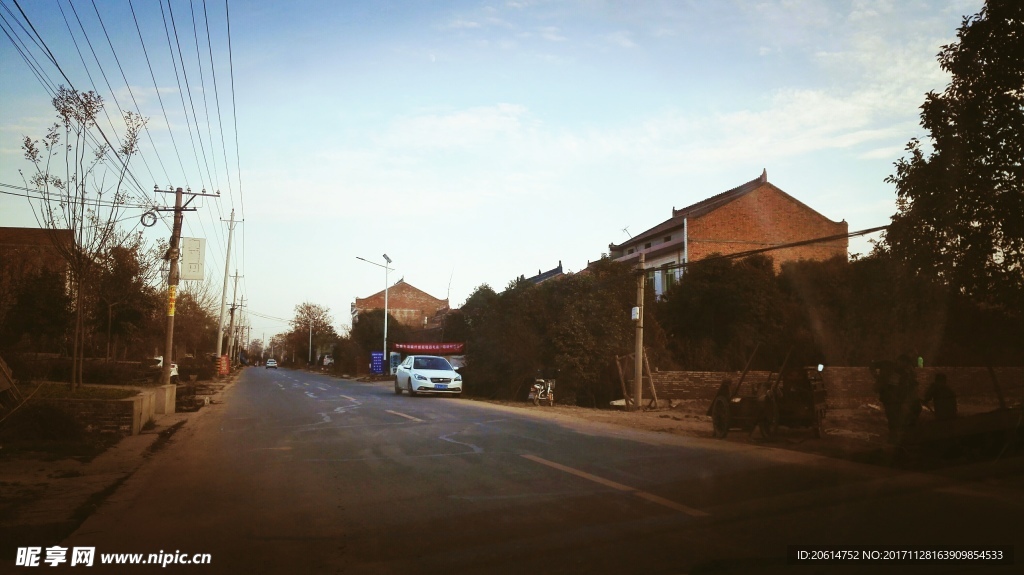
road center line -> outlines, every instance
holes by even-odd
[[[409,415],[394,411],[390,410],[385,410],[385,412],[402,417],[406,418],[410,420],[418,422],[422,422],[424,420]]]
[[[685,506],[653,494],[591,474],[529,454],[521,454],[522,457],[535,462],[600,484],[620,491],[629,492],[641,498],[695,517],[702,517],[710,515],[703,511]]]

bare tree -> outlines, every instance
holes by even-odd
[[[295,315],[291,321],[292,330],[288,335],[288,341],[296,351],[301,351],[308,360],[312,355],[312,349],[332,347],[337,335],[333,326],[333,320],[328,307],[307,302],[295,306]]]
[[[84,347],[83,327],[84,297],[98,265],[99,257],[117,241],[117,225],[127,200],[126,180],[129,175],[129,159],[138,152],[138,136],[147,120],[132,112],[124,112],[124,131],[121,144],[113,151],[107,143],[98,143],[96,118],[103,108],[102,98],[94,92],[83,93],[61,86],[51,101],[59,118],[47,131],[41,142],[25,136],[22,146],[25,157],[32,165],[32,173],[26,178],[26,186],[34,188],[38,196],[32,200],[37,222],[51,233],[55,249],[67,263],[71,290],[75,308],[75,322],[72,355],[71,387],[75,390],[81,384]],[[70,243],[58,239],[60,230],[70,230],[73,238]]]

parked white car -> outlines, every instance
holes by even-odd
[[[412,396],[422,393],[452,395],[459,396],[462,391],[462,377],[445,358],[436,356],[412,355],[405,358],[396,370],[395,393],[400,395],[404,389]]]

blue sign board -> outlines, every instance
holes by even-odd
[[[371,374],[379,375],[384,373],[384,352],[371,352],[371,361],[370,368]]]

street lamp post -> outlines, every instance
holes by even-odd
[[[382,255],[387,264],[381,264],[356,256],[356,259],[381,267],[385,268],[385,291],[384,314],[384,324],[383,351],[385,358],[385,362],[389,367],[389,360],[387,350],[387,335],[388,313],[388,298],[389,282],[388,273],[393,270],[388,266],[393,262],[386,253]],[[388,370],[390,373],[390,366]]]

